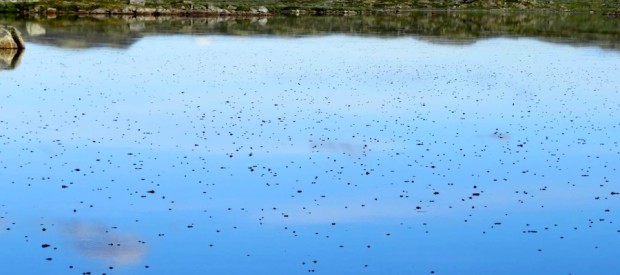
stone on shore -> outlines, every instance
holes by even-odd
[[[146,1],[144,0],[129,0],[128,3],[130,5],[135,5],[144,6]]]
[[[25,44],[20,32],[12,26],[0,26],[0,49],[25,49]]]
[[[262,14],[266,14],[270,12],[269,11],[266,7],[262,6],[261,6],[259,7],[258,7],[257,11]]]

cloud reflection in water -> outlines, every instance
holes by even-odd
[[[81,255],[92,258],[106,261],[118,265],[127,265],[140,263],[147,252],[147,246],[136,236],[128,234],[118,233],[112,232],[103,226],[96,224],[81,222],[75,222],[70,224],[66,228],[66,233],[71,238],[74,247]]]

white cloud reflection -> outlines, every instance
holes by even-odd
[[[87,257],[106,261],[118,265],[139,264],[147,252],[147,247],[142,243],[138,237],[133,235],[113,232],[116,229],[108,229],[101,225],[83,222],[75,222],[67,225],[66,230],[67,235],[70,237],[74,247],[80,254]]]
[[[210,39],[206,37],[199,37],[195,39],[195,44],[202,47],[207,47],[211,45],[212,43],[211,39]]]

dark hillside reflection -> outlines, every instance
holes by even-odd
[[[96,18],[92,17],[36,18],[19,19],[13,18],[0,18],[0,24],[13,24],[23,31],[29,42],[72,48],[106,47],[125,48],[143,36],[169,34],[267,35],[288,36],[302,36],[336,34],[384,37],[410,36],[435,43],[468,44],[484,39],[502,36],[519,37],[530,37],[546,41],[581,46],[594,46],[615,50],[620,49],[620,21],[616,18],[590,14],[494,13],[471,13],[422,12],[393,16],[313,16],[257,18],[184,18],[156,17],[135,18],[109,17]]]

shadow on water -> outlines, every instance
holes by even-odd
[[[588,14],[528,13],[437,12],[417,12],[395,16],[281,16],[266,18],[233,18],[229,17],[211,18],[155,17],[74,17],[30,18],[0,17],[0,24],[10,24],[16,26],[25,33],[25,38],[29,42],[67,48],[79,48],[102,47],[126,48],[142,37],[147,36],[173,34],[208,34],[229,35],[306,36],[336,34],[379,37],[413,37],[434,43],[461,44],[470,44],[482,39],[498,37],[528,37],[550,42],[581,46],[594,46],[614,50],[620,50],[620,22],[617,18]]]
[[[24,51],[23,49],[0,49],[0,70],[10,70],[15,68],[20,64]]]

